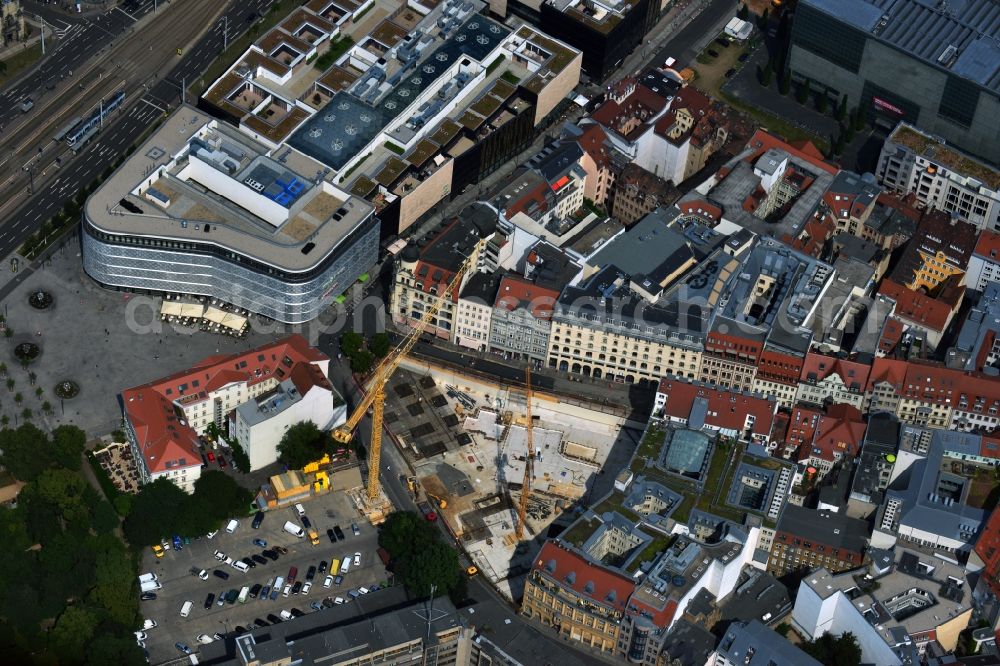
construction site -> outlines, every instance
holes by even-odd
[[[385,412],[385,423],[415,472],[408,485],[427,519],[442,520],[470,556],[477,570],[513,601],[520,597],[524,578],[542,541],[570,524],[593,496],[600,497],[614,480],[603,475],[604,466],[614,469],[626,464],[641,431],[627,427],[622,416],[561,402],[553,396],[533,391],[529,403],[527,390],[496,386],[406,358],[388,384],[387,395],[393,397]],[[594,490],[600,479],[608,482]],[[523,492],[526,480],[530,491]]]

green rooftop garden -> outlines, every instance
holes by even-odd
[[[627,573],[634,574],[639,568],[643,561],[651,561],[660,552],[670,546],[674,539],[672,536],[656,535],[636,557],[634,557],[626,568]]]
[[[622,505],[625,498],[622,493],[616,492],[609,496],[599,504],[591,508],[597,515],[601,515],[606,512],[617,512],[626,518],[635,522],[639,522],[642,519],[640,515]]]
[[[561,535],[560,539],[579,547],[603,524],[601,520],[594,518],[587,520],[582,519],[578,521]]]

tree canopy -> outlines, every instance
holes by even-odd
[[[218,528],[223,522],[235,515],[245,515],[252,497],[250,492],[237,484],[230,476],[218,470],[205,470],[195,483],[193,494],[189,495],[166,479],[158,479],[152,483],[144,485],[134,499],[124,524],[124,535],[133,546],[142,547],[149,546],[173,535],[192,536],[203,534]]]
[[[814,658],[827,666],[853,666],[860,663],[862,652],[857,640],[851,632],[847,632],[836,637],[827,632],[813,641],[806,642],[801,644],[801,649]]]
[[[318,429],[316,425],[309,421],[303,421],[288,428],[277,447],[279,461],[291,469],[299,469],[323,456],[329,449],[330,443],[329,436]]]
[[[427,597],[433,585],[436,595],[446,594],[464,596],[466,582],[463,576],[456,551],[441,539],[440,532],[415,512],[393,512],[380,528],[379,545],[389,553],[394,565],[394,571],[402,580],[410,594],[416,597]]]

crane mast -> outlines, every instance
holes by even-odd
[[[411,330],[387,356],[376,369],[369,384],[369,390],[343,425],[333,431],[332,438],[340,444],[348,444],[353,437],[354,432],[369,408],[372,408],[372,429],[368,463],[369,467],[366,488],[366,496],[369,502],[374,502],[380,495],[379,474],[386,384],[406,355],[412,349],[427,326],[436,316],[445,300],[457,289],[471,262],[471,257],[466,259],[438,298],[431,302],[421,318]]]
[[[518,519],[515,530],[516,536],[519,540],[523,538],[527,507],[533,474],[534,453],[532,427],[533,423],[532,408],[531,369],[529,365],[525,370],[527,402],[526,415],[527,419],[526,428],[526,442],[527,448],[525,462],[525,468],[519,504]]]

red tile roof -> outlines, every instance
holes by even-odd
[[[905,329],[903,322],[898,317],[890,316],[885,323],[878,342],[877,350],[884,355],[892,355],[901,339]]]
[[[668,396],[664,407],[664,415],[677,419],[687,420],[690,416],[695,400],[700,398],[707,401],[708,407],[705,419],[705,425],[721,429],[743,431],[747,415],[754,415],[755,421],[751,430],[755,436],[769,436],[777,405],[773,396],[758,396],[728,389],[710,386],[697,382],[684,381],[671,377],[666,377],[661,380],[658,391]]]
[[[993,511],[983,527],[982,531],[974,547],[975,551],[984,563],[982,579],[996,595],[1000,596],[1000,507]]]
[[[606,129],[622,134],[621,128],[631,121],[637,121],[639,129],[665,108],[668,100],[642,84],[638,84],[631,78],[618,82],[608,100],[591,114],[591,119],[600,124]],[[635,130],[628,132],[628,136],[635,136]]]
[[[719,206],[708,202],[702,199],[692,199],[677,204],[681,211],[686,215],[694,215],[699,216],[709,222],[716,223],[721,220],[723,211]]]
[[[550,321],[554,305],[559,296],[559,291],[545,288],[537,285],[523,278],[513,275],[502,277],[494,307],[509,311],[530,306],[532,316],[538,319]]]
[[[801,380],[818,383],[834,375],[838,376],[847,388],[853,388],[859,391],[864,391],[867,385],[871,366],[867,364],[848,359],[813,352],[809,352],[806,356],[801,373]]]
[[[680,89],[670,104],[669,110],[656,121],[654,131],[668,141],[676,145],[682,145],[689,137],[694,145],[699,146],[705,142],[720,124],[720,118],[713,108],[712,100],[693,87],[687,86]],[[669,138],[668,133],[673,127],[677,120],[677,112],[682,109],[687,111],[694,117],[694,122],[688,130],[674,138]]]
[[[577,551],[557,540],[547,540],[535,560],[533,570],[551,579],[563,588],[568,588],[578,595],[590,599],[594,602],[618,612],[624,612],[629,598],[635,590],[635,584],[633,580],[617,572],[589,560]]]
[[[887,277],[880,286],[879,293],[893,299],[896,303],[894,314],[898,317],[923,328],[943,332],[949,322],[951,317],[961,304],[962,290],[951,288],[944,288],[938,298],[934,298],[922,292],[909,289]]]
[[[606,146],[607,139],[607,135],[604,129],[601,125],[595,123],[592,123],[582,126],[582,134],[576,138],[576,142],[580,145],[581,149],[590,156],[599,168],[605,168],[609,163],[608,150]]]
[[[860,449],[865,435],[866,425],[860,410],[850,405],[841,403],[830,406],[825,413],[820,410],[799,406],[793,407],[784,441],[799,448],[799,461],[814,457],[833,462],[838,455],[847,456],[855,456]]]
[[[745,161],[753,163],[768,150],[773,148],[781,150],[795,156],[832,175],[836,174],[840,170],[837,166],[825,160],[819,150],[809,142],[800,142],[796,144],[791,144],[763,129],[758,129],[748,142],[746,146],[754,151]]]
[[[902,361],[887,359],[875,359],[869,381],[869,389],[878,383],[885,381],[894,386],[896,395],[909,400],[951,407],[961,411],[984,416],[990,415],[989,410],[994,407],[1000,408],[1000,382],[994,377],[977,372],[969,372],[948,368],[940,363],[921,361]]]
[[[1000,262],[1000,233],[987,230],[983,230],[980,234],[975,247],[975,254],[985,258],[994,262]]]
[[[632,616],[639,615],[643,615],[649,619],[655,627],[663,628],[670,627],[679,604],[674,598],[668,599],[661,610],[633,596],[628,605],[628,615]]]
[[[136,432],[137,443],[151,473],[202,465],[197,446],[197,434],[185,419],[181,406],[210,399],[210,393],[230,383],[245,382],[249,387],[272,378],[279,381],[292,377],[294,382],[319,381],[314,375],[311,380],[299,372],[297,381],[295,375],[299,365],[328,360],[326,355],[310,346],[304,337],[297,334],[246,352],[229,355],[215,355],[205,358],[188,369],[142,385],[124,390],[120,395],[127,417]]]
[[[997,437],[984,435],[981,440],[980,455],[983,457],[996,459],[1000,458],[1000,438]]]

